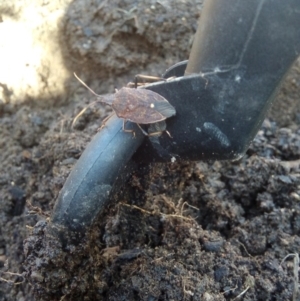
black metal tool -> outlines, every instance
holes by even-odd
[[[298,0],[265,0],[243,1],[228,0],[224,6],[224,0],[206,0],[189,61],[177,64],[167,70],[165,77],[178,76],[173,80],[154,83],[145,87],[159,94],[170,102],[176,109],[176,116],[166,120],[167,126],[173,137],[163,135],[156,140],[155,146],[138,131],[135,139],[122,131],[122,121],[116,117],[110,119],[103,130],[96,135],[75,166],[59,195],[49,226],[63,241],[68,233],[77,238],[82,236],[107,205],[120,176],[129,174],[127,166],[133,164],[137,166],[143,161],[148,162],[160,160],[201,160],[205,159],[232,160],[239,158],[244,154],[253,138],[256,134],[272,101],[277,88],[287,71],[300,53],[300,4]],[[160,149],[170,156],[162,156],[158,153]],[[132,129],[137,128],[134,124],[128,123]]]

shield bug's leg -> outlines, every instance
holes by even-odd
[[[123,119],[123,130],[124,132],[133,133],[134,137],[135,136],[135,132],[133,130],[129,130],[125,128],[125,123],[126,125],[127,120]],[[148,134],[140,125],[136,123],[136,124],[140,129],[145,136],[148,136]]]
[[[112,113],[105,117],[101,124],[101,126],[96,130],[98,131],[102,130],[105,126],[107,121],[115,114],[113,111]]]
[[[134,137],[135,136],[135,132],[133,130],[129,130],[125,128],[125,123],[126,125],[127,120],[124,119],[123,122],[123,131],[126,132],[133,133]],[[137,123],[136,124],[140,129],[145,136],[149,136],[147,132]]]
[[[148,136],[152,137],[157,136],[161,136],[163,132],[167,133],[167,135],[171,138],[173,138],[169,132],[170,131],[165,130],[164,131],[160,131],[151,133],[146,136]]]
[[[144,75],[142,74],[137,74],[135,77],[135,87],[136,89],[139,84],[139,83],[144,84],[151,83],[159,81],[166,81],[166,79],[160,77]]]
[[[164,121],[159,121],[161,122],[157,122],[152,124],[151,123],[148,129],[148,136],[151,137],[157,137],[161,136],[165,131],[171,139],[172,137],[168,131],[166,129],[166,122]]]
[[[142,133],[146,136],[150,136],[149,135],[138,123],[137,126],[141,129]]]
[[[134,138],[135,136],[135,132],[132,130],[127,129],[126,130],[125,125],[127,121],[128,120],[123,119],[123,123],[122,130],[125,132],[129,133],[133,133]]]
[[[98,102],[96,101],[93,102],[89,104],[76,115],[73,120],[71,127],[74,128],[74,126],[76,123],[79,117],[83,115],[88,108],[92,106],[96,103]]]
[[[173,76],[168,78],[163,78],[154,76],[150,76],[141,74],[137,74],[135,77],[135,78],[134,82],[129,82],[127,85],[127,87],[132,88],[136,88],[139,86],[145,85],[147,84],[156,82],[161,81],[168,81],[173,79],[177,77]]]
[[[151,136],[155,137],[153,136],[161,136],[162,134],[162,133],[166,132],[171,139],[172,137],[168,131],[166,130],[153,132],[151,133],[147,133],[138,123],[137,125],[145,136],[151,137]]]

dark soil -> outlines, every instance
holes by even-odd
[[[159,164],[152,166],[147,174],[138,170],[132,175],[123,195],[106,210],[81,244],[77,246],[69,245],[65,248],[45,230],[57,196],[72,168],[108,112],[106,107],[98,106],[87,110],[72,130],[70,125],[77,113],[87,104],[83,88],[77,88],[64,105],[38,104],[34,101],[21,104],[1,103],[0,108],[0,144],[1,148],[0,201],[0,263],[1,267],[0,300],[146,300],[300,300],[298,290],[300,234],[300,65],[298,61],[289,74],[269,115],[245,156],[237,162],[210,162]],[[177,1],[175,6],[161,5],[130,4],[127,0],[122,7],[119,1],[108,1],[96,11],[94,2],[75,1],[70,6],[62,23],[64,30],[62,41],[68,68],[75,65],[98,93],[108,92],[127,83],[135,73],[159,75],[170,65],[187,58],[190,47],[190,39],[196,27],[202,3]],[[83,43],[84,35],[89,36],[89,49],[84,51]],[[74,98],[83,100],[74,105]]]

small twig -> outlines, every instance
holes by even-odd
[[[170,200],[169,199],[169,198],[164,195],[160,195],[161,198],[165,203],[167,205],[173,210],[176,212],[176,208],[174,204],[175,203]],[[179,201],[180,203],[181,198]]]
[[[247,255],[251,258],[253,258],[253,257],[247,250],[244,244],[239,241],[238,242],[244,249]]]
[[[155,213],[148,211],[135,205],[130,205],[123,203],[121,203],[119,204],[130,208],[136,209],[146,214],[152,215],[156,214]],[[158,213],[158,214],[164,217],[174,217],[186,220],[193,220],[194,222],[194,219],[185,217],[181,215],[173,214],[166,214],[159,212]]]
[[[234,288],[230,288],[230,289],[224,291],[222,294],[223,295],[230,292],[230,291],[234,291],[238,288],[237,284]]]
[[[181,210],[181,214],[183,214],[183,210],[185,205],[198,211],[199,211],[199,208],[196,207],[191,205],[187,202],[185,201],[182,205]]]
[[[175,255],[175,253],[170,253],[165,256],[160,257],[152,260],[151,263],[151,264],[155,262],[159,261],[168,257],[171,256]]]
[[[20,282],[15,282],[11,280],[8,280],[4,278],[0,277],[0,281],[1,281],[11,284],[15,285],[19,285],[23,283],[24,283],[25,280],[23,275],[18,273],[8,272],[1,272],[4,274],[8,274],[8,275],[21,277],[23,280]]]
[[[28,213],[28,215],[40,215],[45,217],[48,218],[50,217],[50,214],[49,213],[45,213],[41,208],[34,206],[28,201],[27,200],[26,204],[29,210]]]
[[[235,300],[239,298],[245,294],[246,294],[246,293],[250,288],[254,287],[255,283],[255,280],[253,276],[249,275],[247,276],[249,277],[247,277],[245,282],[246,288],[237,296],[232,300]]]
[[[238,296],[233,299],[234,300],[238,299],[239,298],[247,292],[250,288],[250,286],[248,286],[245,290],[241,292]]]
[[[191,278],[189,277],[182,277],[182,286],[184,295],[184,299],[186,299],[186,295],[193,296],[194,296],[194,293],[190,290],[186,288],[188,286],[186,285],[191,285],[191,283],[187,280]],[[195,289],[194,286],[193,288]]]
[[[280,264],[281,267],[282,265],[286,259],[292,256],[294,257],[294,264],[293,266],[294,282],[293,299],[291,300],[296,301],[297,299],[299,288],[299,265],[300,261],[299,258],[299,254],[297,253],[291,253],[284,257]]]

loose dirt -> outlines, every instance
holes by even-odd
[[[63,249],[59,242],[45,231],[55,200],[69,173],[109,111],[106,107],[98,106],[88,109],[72,130],[71,123],[78,112],[91,100],[86,91],[71,76],[66,85],[68,92],[59,101],[51,99],[22,99],[18,102],[9,102],[9,96],[0,103],[0,158],[1,163],[0,184],[0,300],[10,301],[41,300],[146,300],[300,300],[300,296],[297,292],[300,240],[300,64],[298,60],[288,76],[270,113],[245,156],[237,162],[208,162],[161,164],[153,165],[148,172],[139,169],[132,175],[121,196],[103,214],[82,243],[77,246],[69,245]],[[158,75],[174,63],[187,58],[201,8],[201,1],[178,1],[171,8],[168,1],[154,1],[150,3],[130,1],[102,1],[74,1],[68,6],[59,26],[61,38],[60,43],[67,70],[77,72],[98,93],[108,93],[132,80],[134,74],[143,73]]]

